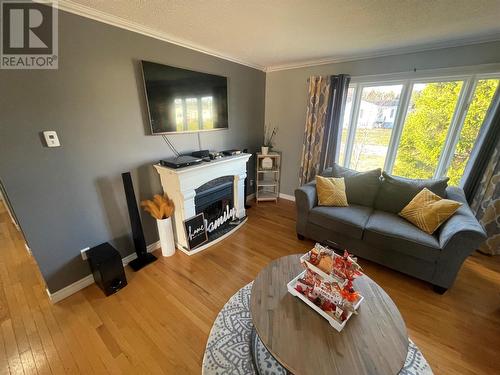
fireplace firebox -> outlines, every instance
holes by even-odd
[[[206,183],[195,190],[195,208],[196,214],[204,213],[205,222],[207,229],[209,241],[216,239],[231,230],[231,226],[230,222],[236,218],[235,214],[233,193],[234,191],[234,176],[225,176],[217,178]]]

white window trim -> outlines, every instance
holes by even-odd
[[[449,127],[442,153],[441,154],[433,177],[436,178],[442,177],[446,174],[454,154],[467,112],[477,84],[477,80],[473,75],[467,79],[462,82],[464,82],[456,104],[454,113]]]
[[[472,102],[478,81],[485,79],[500,79],[500,64],[487,64],[481,66],[453,68],[379,75],[375,76],[364,76],[352,77],[349,88],[353,88],[353,102],[351,108],[343,164],[348,167],[350,166],[360,108],[362,90],[366,87],[403,84],[403,86],[388,147],[384,168],[387,173],[392,173],[403,129],[414,84],[419,83],[425,83],[455,81],[464,81],[461,89],[448,131],[447,137],[433,177],[437,178],[445,175],[449,168],[463,127],[470,103]]]
[[[357,115],[359,111],[360,103],[361,91],[356,83],[353,87],[354,87],[353,98],[353,102],[351,106],[350,121],[349,121],[347,137],[345,150],[344,161],[344,165],[350,165],[351,158],[353,147],[355,135],[356,125],[353,125],[353,119],[355,116],[357,120]]]
[[[406,117],[409,104],[413,87],[413,84],[409,81],[403,82],[403,87],[392,131],[384,166],[383,169],[389,173],[391,173],[393,168],[397,153],[402,133],[404,121]]]

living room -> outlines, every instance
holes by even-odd
[[[500,135],[500,4],[497,0],[389,1],[214,1],[165,2],[64,0],[49,2],[2,1],[0,96],[0,370],[7,374],[76,373],[253,374],[487,374],[499,373],[500,321],[499,169]]]

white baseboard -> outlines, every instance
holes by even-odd
[[[293,201],[295,202],[295,198],[294,196],[282,193],[281,194],[280,192],[279,197],[286,200]]]
[[[94,280],[92,273],[83,278],[53,293],[52,293],[46,288],[47,294],[51,303],[56,303],[85,288],[93,284]],[[138,257],[135,252],[123,258],[122,259],[123,266],[129,265],[127,264]],[[160,247],[160,242],[158,241],[147,246],[147,251],[152,252]]]
[[[52,293],[46,288],[47,293],[50,301],[54,304],[62,300],[94,283],[94,279],[92,274],[90,274],[85,277],[53,293]]]
[[[280,198],[291,201],[295,201],[295,197],[291,195],[283,194],[285,193],[280,193],[279,196]],[[251,193],[253,194],[248,195],[246,199],[247,202],[251,201],[255,199],[255,193]]]

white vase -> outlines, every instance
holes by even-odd
[[[263,155],[267,155],[269,151],[269,147],[265,146],[261,146],[261,154]]]
[[[270,157],[263,157],[261,163],[261,168],[267,170],[271,170],[273,167],[273,159]]]
[[[163,256],[167,257],[171,256],[175,254],[175,246],[174,237],[171,217],[165,219],[159,220],[157,218],[157,223],[162,253]]]

